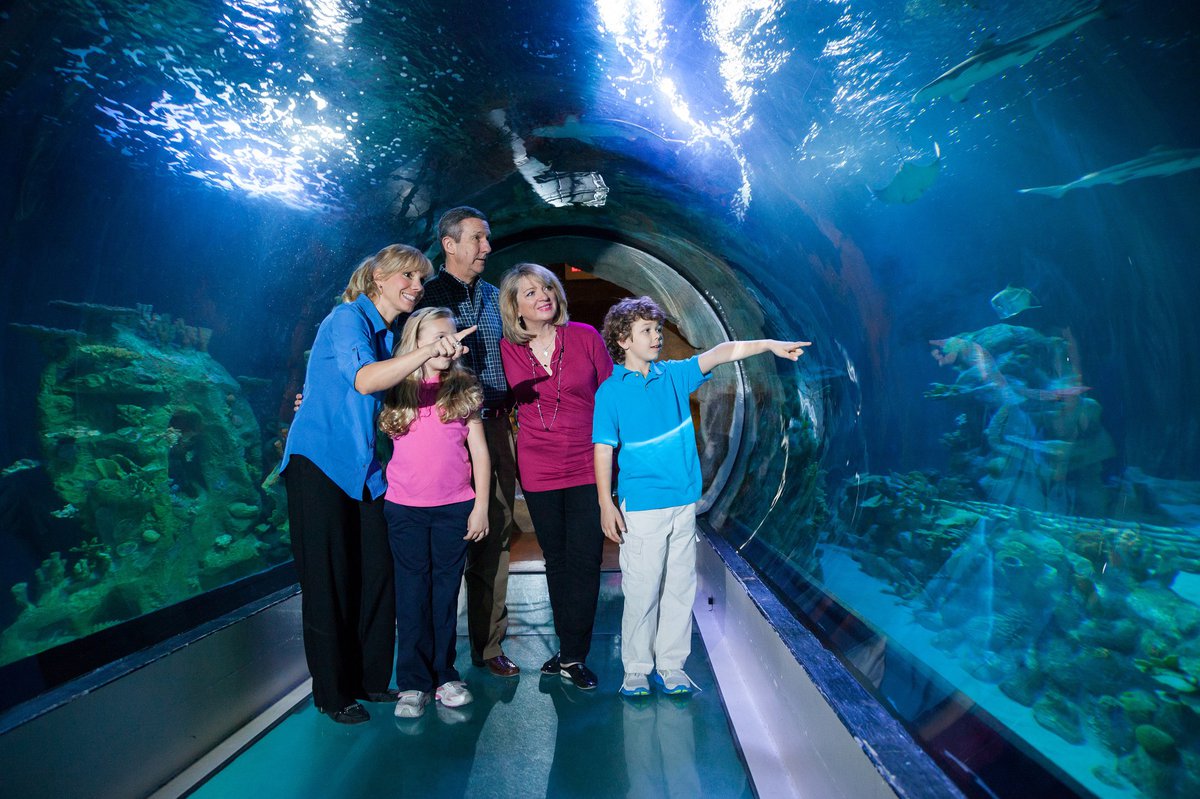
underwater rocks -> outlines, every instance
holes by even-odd
[[[206,352],[211,332],[140,305],[135,309],[57,301],[54,306],[80,315],[82,331],[20,328],[37,335],[47,359],[38,394],[39,430],[45,469],[67,512],[89,537],[64,558],[56,552],[46,561],[28,595],[28,607],[0,637],[0,662],[6,662],[184,598],[200,590],[255,572],[288,556],[277,525],[257,529],[271,503],[259,490],[263,472],[261,430],[239,382]]]
[[[925,394],[926,398],[964,403],[968,411],[955,416],[955,429],[939,437],[951,452],[954,472],[972,479],[989,497],[1017,506],[1103,515],[1114,499],[1101,480],[1100,464],[1116,455],[1115,445],[1100,421],[1102,409],[1097,401],[1085,395],[1090,391],[1075,368],[1068,342],[1027,327],[1000,324],[930,342],[934,359],[957,372],[952,384],[933,383]]]
[[[1026,668],[1020,668],[1012,673],[1003,681],[999,685],[1000,690],[1012,700],[1026,707],[1032,707],[1045,683],[1045,678],[1038,670]]]
[[[953,660],[973,680],[958,687],[968,694],[988,683],[1025,710],[1013,709],[1010,716],[988,709],[1016,728],[1029,719],[1064,741],[1111,753],[1111,761],[1093,767],[1093,775],[1108,785],[1137,790],[1155,799],[1200,793],[1200,608],[1173,589],[1183,572],[1200,573],[1195,553],[1200,544],[1192,531],[1148,522],[1074,516],[982,500],[959,484],[928,474],[862,475],[848,481],[839,495],[836,518],[862,571],[878,579],[910,610],[912,621],[931,632],[930,645]]]
[[[1033,704],[1033,715],[1038,724],[1071,744],[1080,744],[1084,742],[1080,718],[1076,704],[1062,695],[1055,692],[1047,692]]]

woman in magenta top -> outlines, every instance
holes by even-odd
[[[569,322],[563,287],[553,273],[538,264],[519,264],[505,274],[500,286],[500,305],[504,334],[500,349],[507,382],[513,391],[518,413],[517,459],[520,482],[545,562],[549,594],[560,650],[541,667],[544,674],[561,674],[581,689],[595,688],[598,679],[585,663],[590,647],[599,589],[603,542],[594,478],[592,427],[595,392],[614,367],[603,340],[592,326]]]

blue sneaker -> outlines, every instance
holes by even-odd
[[[651,692],[646,673],[625,673],[623,681],[619,691],[622,696],[631,697],[640,697],[649,696]]]
[[[667,695],[684,695],[691,694],[699,690],[682,668],[675,670],[662,670],[654,673],[653,680],[661,692]]]

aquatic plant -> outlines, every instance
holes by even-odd
[[[89,537],[69,552],[69,560],[54,552],[36,572],[27,607],[0,637],[0,662],[7,662],[186,597],[200,590],[263,568],[268,551],[276,561],[289,555],[274,526],[249,534],[262,519],[260,430],[240,386],[206,351],[210,333],[144,305],[133,308],[56,302],[82,319],[82,331],[33,330],[48,356],[38,397],[40,434],[48,477],[66,504],[59,515],[73,517]],[[138,564],[136,569],[114,568],[114,556]]]

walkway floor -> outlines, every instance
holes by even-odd
[[[621,680],[619,574],[605,572],[590,664],[601,679],[598,690],[584,692],[558,677],[544,677],[538,670],[555,645],[543,574],[513,573],[510,579],[510,631],[504,649],[524,670],[518,678],[500,679],[470,665],[461,626],[458,661],[476,701],[456,710],[431,704],[419,720],[394,719],[389,705],[370,704],[371,722],[353,727],[339,726],[318,714],[309,699],[302,701],[283,721],[191,794],[202,799],[235,798],[431,797],[512,798],[636,797],[650,799],[667,797],[746,798],[755,796],[737,749],[702,641],[696,633],[687,671],[704,691],[687,699],[656,695],[640,700],[622,699],[616,692]]]

